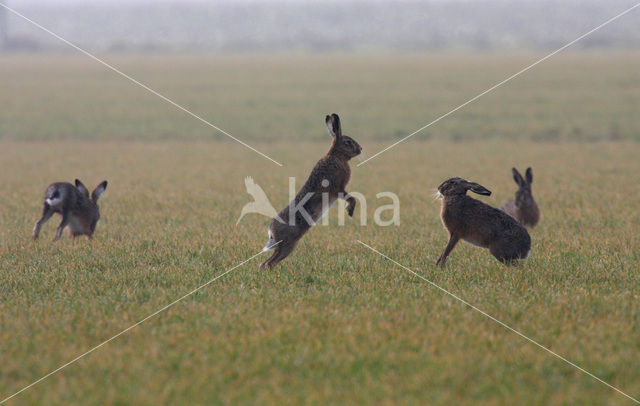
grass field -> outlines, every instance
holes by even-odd
[[[570,54],[561,56],[365,165],[354,168],[348,190],[362,192],[368,200],[366,228],[351,218],[343,228],[336,225],[338,205],[329,212],[331,226],[311,229],[293,254],[271,272],[257,272],[264,254],[12,399],[6,404],[356,404],[633,404],[628,399],[356,243],[361,240],[636,398],[640,397],[640,238],[639,138],[640,54]],[[279,209],[288,202],[288,176],[295,176],[300,184],[331,142],[323,127],[324,114],[335,111],[341,115],[345,132],[358,140],[369,156],[517,70],[536,56],[326,57],[294,58],[222,57],[201,63],[197,57],[111,57],[125,70],[285,164],[282,168],[232,142],[89,61],[73,56],[0,57],[0,286],[0,400],[260,251],[266,240],[267,218],[251,214],[235,227],[242,206],[249,201],[243,178],[252,175]],[[497,206],[515,193],[510,167],[534,168],[534,192],[544,216],[532,233],[532,257],[518,267],[504,268],[487,252],[463,243],[455,248],[444,270],[433,266],[447,239],[432,192],[445,177],[460,176],[479,182],[494,192],[484,201]],[[42,193],[49,182],[79,177],[91,188],[106,178],[110,184],[101,202],[102,217],[93,241],[65,239],[51,243],[58,218],[52,218],[35,244],[28,237],[40,213]],[[377,227],[372,221],[381,191],[393,191],[401,200],[401,226]]]
[[[543,55],[524,54],[506,57],[499,55],[436,54],[425,56],[388,55],[260,56],[104,56],[106,61],[242,139],[269,142],[285,140],[324,140],[323,118],[326,111],[336,111],[346,118],[351,132],[369,140],[392,140],[406,135],[537,60]],[[454,118],[442,121],[416,139],[461,140],[499,139],[545,141],[640,140],[640,53],[612,53],[566,54],[549,60],[457,113]],[[96,140],[214,140],[224,138],[208,127],[83,55],[70,54],[63,56],[0,56],[0,139],[23,140],[79,139]]]

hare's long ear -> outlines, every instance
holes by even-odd
[[[338,139],[343,136],[342,135],[341,129],[340,120],[338,115],[334,113],[335,114],[329,115],[331,116],[327,115],[325,120],[329,132],[334,138]]]
[[[477,183],[473,182],[468,182],[467,185],[467,189],[470,190],[475,193],[481,195],[490,196],[492,192],[483,186]]]
[[[88,198],[89,196],[89,192],[85,185],[78,179],[75,179],[75,185],[79,192],[84,195]]]
[[[105,180],[96,187],[92,193],[91,198],[94,202],[98,202],[97,201],[104,193],[106,189],[107,185],[107,181]]]
[[[528,184],[531,184],[533,180],[532,170],[530,166],[529,168],[527,168],[525,176],[526,176],[526,180]]]
[[[513,177],[516,184],[517,184],[520,186],[524,186],[525,183],[523,178],[516,168],[512,168]]]

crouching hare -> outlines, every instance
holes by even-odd
[[[539,222],[540,214],[539,209],[532,195],[531,185],[533,180],[532,170],[529,166],[526,171],[524,179],[516,168],[512,168],[513,178],[519,188],[516,193],[515,198],[504,203],[500,208],[508,214],[517,220],[523,225],[533,227]]]
[[[362,148],[354,139],[342,134],[340,120],[337,114],[333,114],[325,119],[328,130],[333,139],[333,143],[327,154],[318,161],[307,180],[293,200],[271,221],[268,233],[270,237],[263,251],[274,249],[272,256],[259,266],[261,270],[271,268],[287,257],[294,249],[301,238],[329,208],[339,198],[344,199],[347,203],[346,211],[352,218],[356,204],[356,200],[346,192],[345,188],[350,178],[349,160],[361,153]]]
[[[62,220],[55,233],[54,242],[60,238],[65,227],[69,227],[72,238],[81,235],[85,235],[91,240],[97,223],[100,218],[99,208],[97,204],[98,199],[102,196],[107,186],[106,180],[99,184],[93,191],[90,196],[88,190],[80,180],[76,179],[75,185],[65,182],[58,182],[52,184],[46,189],[42,216],[36,224],[33,231],[33,240],[38,238],[42,225],[50,219],[54,213],[58,213],[62,215]]]
[[[437,265],[444,266],[446,259],[459,240],[462,239],[474,245],[489,249],[492,255],[500,261],[507,264],[517,263],[518,259],[526,259],[530,255],[531,240],[527,230],[513,218],[502,211],[466,195],[467,190],[482,195],[488,196],[492,193],[483,186],[455,176],[443,182],[438,188],[438,195],[442,197],[441,216],[442,223],[450,235],[449,242],[437,261]]]

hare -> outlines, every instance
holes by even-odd
[[[526,228],[504,212],[466,195],[467,190],[482,195],[488,196],[492,193],[483,186],[455,176],[443,182],[438,188],[438,195],[442,197],[441,216],[442,223],[450,235],[449,242],[437,261],[436,265],[444,266],[446,259],[458,241],[462,239],[474,245],[489,249],[492,255],[500,261],[508,264],[517,263],[518,259],[528,258],[531,246],[531,240]]]
[[[91,240],[97,223],[100,218],[99,208],[97,204],[98,199],[102,196],[107,186],[106,180],[101,183],[95,188],[90,197],[88,190],[80,180],[76,179],[75,186],[70,183],[64,182],[59,182],[51,184],[46,190],[42,217],[37,222],[33,231],[33,240],[38,238],[42,225],[51,218],[54,213],[58,213],[62,215],[62,220],[55,233],[54,242],[60,238],[65,227],[69,227],[71,234],[74,238],[79,235],[85,235]]]
[[[342,134],[340,120],[336,113],[331,116],[327,115],[325,120],[329,133],[333,138],[333,142],[327,154],[318,161],[307,180],[293,200],[271,221],[268,232],[269,239],[263,251],[274,249],[273,255],[260,265],[260,270],[271,268],[288,256],[294,249],[301,238],[329,208],[340,197],[347,202],[347,212],[352,218],[356,204],[356,199],[348,194],[345,189],[350,177],[349,160],[361,153],[362,148],[354,139]]]
[[[539,209],[532,195],[531,185],[533,179],[532,170],[529,166],[526,171],[524,179],[516,168],[512,168],[513,177],[519,188],[515,196],[515,200],[510,200],[505,203],[499,208],[517,220],[523,225],[533,227],[539,222],[540,214]]]

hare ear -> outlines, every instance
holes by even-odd
[[[492,192],[483,186],[477,183],[473,182],[468,182],[467,187],[468,190],[470,190],[475,193],[481,195],[490,196]]]
[[[516,168],[512,168],[513,177],[516,184],[520,185],[518,186],[523,186],[524,184],[524,180],[523,178]]]
[[[526,176],[526,180],[528,184],[531,184],[533,180],[532,169],[530,166],[529,168],[527,168],[525,176]]]
[[[84,196],[89,197],[89,192],[85,185],[78,179],[75,179],[75,185],[78,190],[79,190],[81,194],[86,195]]]
[[[107,181],[105,180],[96,187],[92,193],[91,199],[95,202],[104,194],[107,186]]]
[[[337,139],[341,137],[342,135],[341,129],[340,120],[338,115],[334,113],[335,114],[329,115],[327,115],[325,119],[328,130],[331,135]]]

